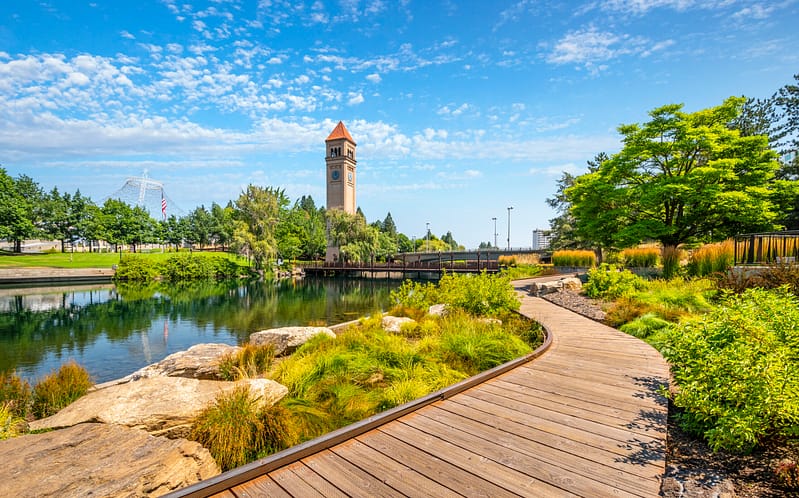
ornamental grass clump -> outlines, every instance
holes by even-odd
[[[26,432],[26,427],[27,425],[25,419],[16,414],[13,405],[9,400],[4,402],[0,402],[0,440],[10,439]]]
[[[14,373],[4,372],[0,372],[0,401],[10,413],[14,416],[25,419],[29,414],[32,401],[32,390],[30,384]]]
[[[620,252],[619,257],[624,266],[632,268],[652,268],[656,266],[658,262],[661,250],[656,247],[639,247],[625,249]]]
[[[268,372],[272,365],[275,357],[274,346],[270,344],[256,345],[248,343],[242,346],[237,352],[226,355],[220,360],[219,369],[221,379],[230,381],[258,377]]]
[[[687,267],[688,274],[694,276],[705,276],[720,272],[726,272],[734,263],[734,243],[731,239],[723,242],[712,244],[706,244],[691,253]]]
[[[32,398],[32,413],[37,418],[43,418],[54,414],[87,393],[93,385],[89,373],[82,367],[73,361],[61,366],[58,371],[47,376],[34,386]]]
[[[517,336],[506,334],[499,325],[479,322],[457,318],[453,318],[442,331],[440,343],[442,359],[455,368],[469,375],[474,375],[529,353],[532,349],[524,340]]]
[[[281,406],[262,407],[247,386],[241,386],[228,393],[220,395],[213,404],[204,410],[195,418],[190,438],[208,449],[222,470],[229,470],[254,460],[263,455],[276,452],[295,444],[297,440],[296,431],[292,424],[290,412]]]
[[[592,267],[596,265],[596,255],[593,251],[587,250],[560,250],[554,252],[552,256],[552,262],[554,266],[567,267]]]
[[[683,252],[680,248],[673,246],[664,246],[661,252],[661,258],[663,269],[663,276],[666,280],[673,278],[679,274],[681,267],[681,262],[683,258]]]
[[[715,309],[701,318],[686,321],[674,328],[660,349],[670,364],[676,387],[672,396],[675,405],[683,410],[677,418],[684,430],[705,437],[712,449],[749,452],[770,437],[799,437],[799,327],[799,300],[784,289],[769,291],[761,289],[749,289],[738,295],[730,295]]]

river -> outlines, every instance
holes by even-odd
[[[254,331],[284,326],[336,324],[388,309],[391,292],[401,281],[378,279],[307,279],[285,280],[273,282],[210,282],[181,284],[89,285],[65,287],[0,289],[0,372],[12,371],[32,383],[71,360],[85,367],[97,384],[125,376],[168,355],[200,343],[243,344]]]

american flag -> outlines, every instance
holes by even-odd
[[[165,197],[162,192],[161,205],[161,209],[164,220],[166,220],[166,216],[167,202]]]

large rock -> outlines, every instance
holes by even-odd
[[[265,330],[252,333],[249,338],[249,342],[254,345],[260,345],[271,344],[275,347],[275,356],[289,354],[293,352],[313,337],[319,334],[324,334],[332,338],[336,337],[335,333],[328,327],[294,326],[296,327],[287,327]]]
[[[181,377],[210,380],[221,380],[219,366],[221,361],[225,356],[234,354],[242,348],[237,346],[209,343],[211,344],[197,344],[184,351],[173,353],[157,363],[149,365],[121,379],[96,386],[100,388],[115,384],[162,376]]]
[[[529,294],[533,296],[539,296],[562,291],[563,286],[563,282],[559,280],[554,281],[538,282],[533,282],[530,286]]]
[[[398,317],[387,315],[382,317],[382,328],[388,332],[397,333],[401,332],[401,327],[405,324],[409,324],[416,323],[416,321],[410,318],[406,317]]]
[[[100,496],[105,497],[127,497],[158,496],[219,474],[220,470],[208,451],[197,443],[185,440],[154,437],[141,430],[112,425],[89,423],[65,429],[38,434],[25,435],[0,442],[0,488],[3,496],[28,497]]]
[[[283,398],[289,392],[285,386],[267,379],[251,379],[234,382],[211,381],[176,377],[155,377],[134,382],[116,385],[92,391],[52,416],[31,422],[31,430],[67,427],[86,422],[98,422],[121,425],[145,430],[154,435],[161,435],[172,438],[186,437],[190,432],[192,419],[213,402],[220,393],[228,392],[243,384],[252,386],[252,391],[260,396],[261,404],[271,405]]]
[[[561,279],[563,290],[574,292],[580,292],[582,288],[582,283],[580,279],[575,277],[569,277]]]
[[[446,315],[449,307],[445,304],[433,304],[428,309],[428,314],[432,316],[442,316]]]

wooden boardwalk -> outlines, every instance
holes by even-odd
[[[550,334],[548,348],[532,361],[513,363],[508,371],[449,397],[439,396],[414,406],[397,409],[388,423],[375,416],[358,427],[341,429],[324,441],[311,442],[178,491],[171,496],[269,497],[484,496],[490,497],[527,496],[537,497],[582,496],[658,497],[665,464],[667,407],[658,389],[667,384],[668,366],[659,354],[644,342],[522,292],[529,281],[516,281],[517,288],[523,297],[521,312],[543,324]]]

